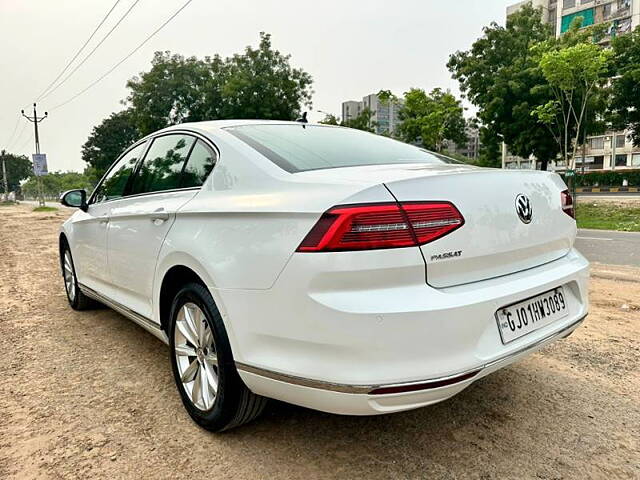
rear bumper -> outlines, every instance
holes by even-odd
[[[434,289],[424,282],[424,264],[415,270],[414,249],[398,249],[385,256],[388,266],[380,265],[380,255],[374,261],[367,253],[345,256],[325,255],[295,255],[270,291],[220,291],[239,373],[250,389],[261,395],[328,412],[361,415],[394,412],[436,403],[454,395],[476,380],[572,332],[588,313],[588,262],[575,249],[559,260],[513,274],[450,288]],[[570,315],[505,345],[501,342],[494,314],[499,308],[552,289],[562,284],[568,293]],[[371,394],[377,389],[417,385],[419,390],[401,393]]]
[[[331,413],[353,415],[369,415],[390,413],[417,408],[443,401],[455,395],[477,380],[516,361],[521,358],[571,334],[584,321],[585,315],[577,320],[517,351],[466,371],[451,375],[414,382],[380,385],[356,385],[338,384],[293,376],[236,363],[239,372],[244,381],[262,394],[288,402]],[[410,390],[399,393],[376,394],[376,391],[391,390]]]

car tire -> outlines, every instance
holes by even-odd
[[[245,385],[237,372],[229,341],[221,316],[209,291],[200,283],[188,283],[174,297],[171,309],[168,333],[170,348],[170,358],[175,381],[183,403],[191,418],[199,425],[208,430],[217,432],[231,429],[251,421],[261,414],[267,404],[267,398],[252,393]]]
[[[96,308],[100,306],[98,302],[87,296],[80,290],[77,279],[72,255],[69,246],[65,242],[62,247],[60,253],[60,260],[63,280],[68,301],[70,306],[75,310],[82,311]]]

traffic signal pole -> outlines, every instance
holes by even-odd
[[[36,102],[33,105],[33,115],[32,117],[25,115],[24,110],[21,111],[22,115],[30,122],[34,123],[35,141],[35,146],[36,154],[40,154],[39,134],[38,129],[38,123],[43,121],[49,115],[46,111],[43,117],[38,117],[36,107]],[[39,175],[36,175],[37,179],[36,178],[38,189],[38,200],[41,207],[45,206],[45,202],[42,190],[41,180]]]

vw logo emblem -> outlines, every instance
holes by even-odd
[[[528,197],[523,194],[519,194],[516,198],[515,203],[516,211],[521,221],[526,224],[530,223],[532,219],[532,209],[530,201]]]

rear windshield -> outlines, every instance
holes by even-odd
[[[322,169],[369,165],[420,163],[432,164],[461,163],[455,160],[386,137],[352,129],[313,125],[271,124],[262,125],[244,125],[225,129],[285,170],[292,173]]]

